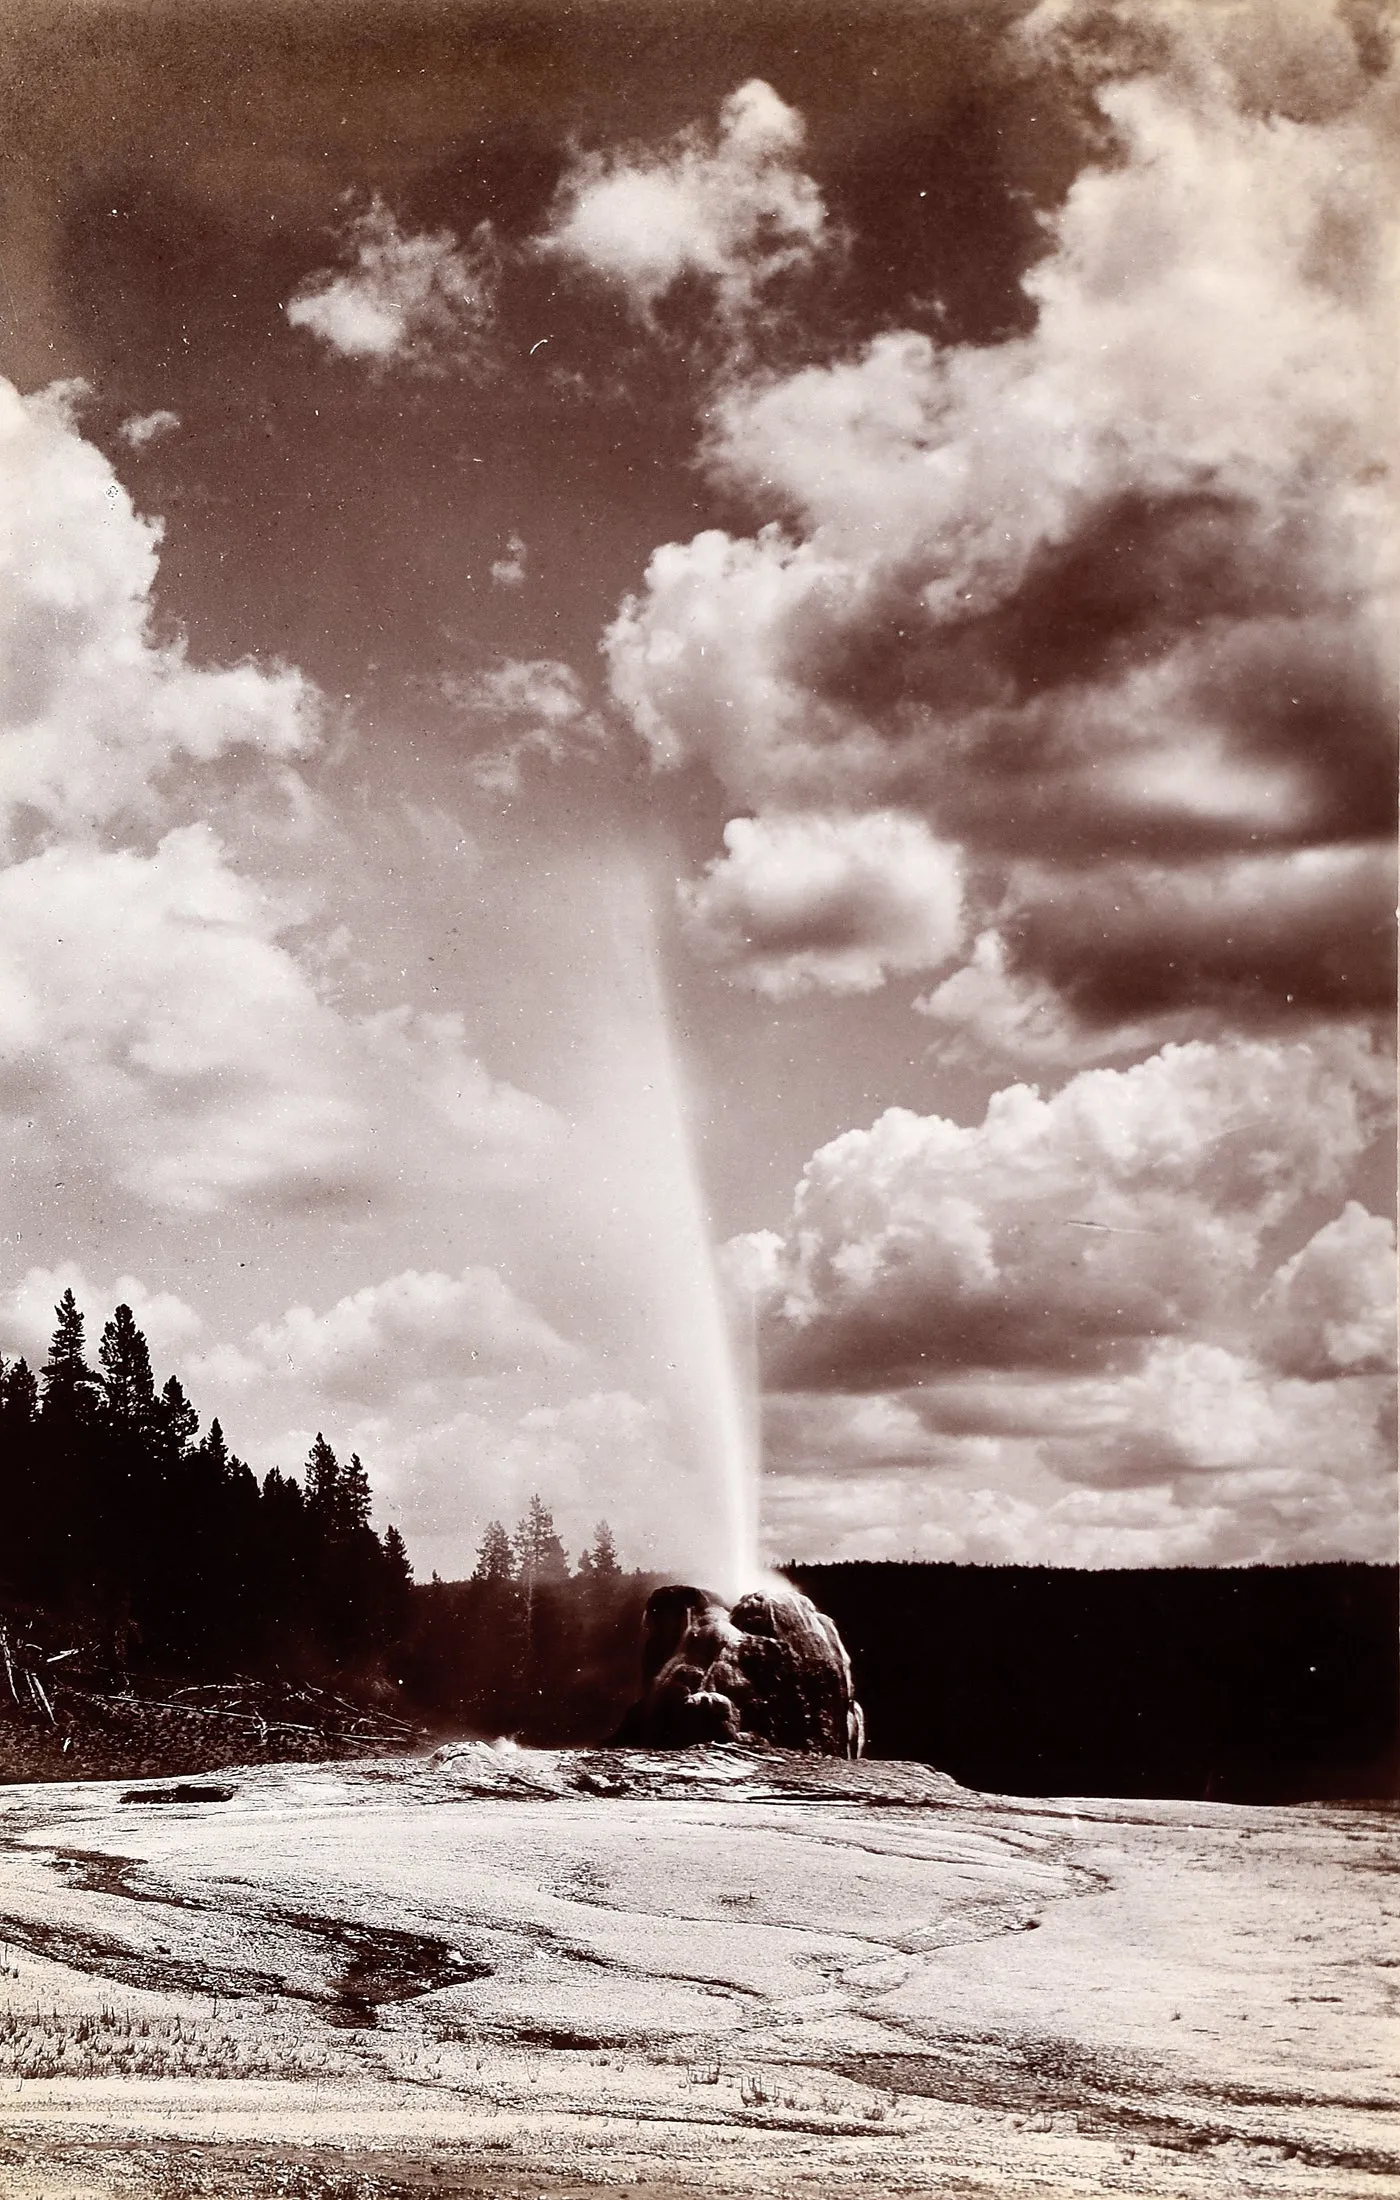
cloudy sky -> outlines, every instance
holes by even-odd
[[[297,1468],[316,1429],[363,1456],[421,1571],[464,1571],[484,1520],[543,1493],[573,1550],[605,1513],[632,1561],[716,1570],[746,1418],[729,1367],[759,1369],[766,1553],[1113,1565],[1394,1555],[1392,1200],[1395,68],[1385,13],[1365,0],[924,0],[922,5],[511,4],[39,4],[7,17],[0,358],[0,1099],[7,1125],[0,1349],[40,1355],[67,1281],[97,1328],[119,1298],[252,1465]]]

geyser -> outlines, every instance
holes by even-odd
[[[771,1588],[748,1591],[729,1607],[704,1591],[683,1584],[661,1588],[650,1597],[645,1616],[642,1655],[643,1695],[629,1712],[617,1737],[619,1743],[656,1748],[682,1748],[701,1743],[754,1741],[793,1750],[847,1758],[860,1757],[864,1743],[863,1715],[855,1699],[849,1658],[834,1624],[803,1595],[786,1583],[774,1582]]]
[[[660,965],[653,906],[640,865],[622,855],[599,896],[608,916],[607,988],[599,988],[589,1095],[595,1258],[608,1269],[618,1313],[667,1416],[667,1464],[654,1492],[653,1549],[708,1585],[663,1587],[649,1601],[644,1627],[642,1693],[617,1738],[622,1742],[665,1749],[709,1741],[751,1741],[839,1757],[859,1756],[864,1727],[846,1652],[834,1625],[802,1595],[761,1566],[758,1535],[759,1441],[754,1354],[740,1354],[718,1276]]]
[[[645,1540],[651,1565],[682,1568],[730,1599],[759,1584],[758,1500],[759,1456],[755,1383],[741,1362],[718,1274],[662,976],[651,899],[640,864],[621,853],[614,872],[598,885],[608,944],[598,982],[575,1183],[568,1201],[592,1217],[587,1256],[640,1395],[651,1394],[664,1416],[663,1464],[646,1496]]]

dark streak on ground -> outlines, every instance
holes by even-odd
[[[269,1911],[268,1920],[338,1951],[345,1959],[333,1988],[335,2000],[328,2013],[333,2021],[351,2027],[373,2027],[377,2005],[414,1999],[446,1987],[467,1983],[491,1975],[494,1967],[481,1957],[454,1948],[439,1938],[308,1913]]]
[[[931,2050],[851,2055],[831,2063],[832,2072],[869,2087],[1005,2112],[1073,2114],[1081,2135],[1145,2143],[1174,2152],[1194,2152],[1230,2141],[1274,2149],[1312,2168],[1350,2170],[1380,2176],[1400,2175],[1400,2156],[1377,2150],[1348,2150],[1301,2138],[1242,2134],[1237,2127],[1173,2113],[1168,2107],[1139,2108],[1121,2097],[1125,2090],[1160,2092],[1166,2088],[1163,2074],[1123,2059],[1092,2055],[1061,2039],[968,2035]],[[1200,2093],[1207,2120],[1213,2099],[1223,2106],[1394,2108],[1394,2102],[1276,2093],[1235,2086],[1216,2090],[1185,2085],[1173,2075],[1172,2089]]]
[[[73,1969],[143,1989],[236,1999],[272,1995],[323,2005],[331,2022],[363,2029],[374,2026],[376,2006],[412,1998],[490,1975],[494,1967],[482,1957],[453,1947],[439,1938],[306,1913],[270,1912],[264,1921],[283,1930],[314,1959],[328,1947],[342,1959],[328,1986],[300,1986],[283,1975],[237,1966],[185,1962],[163,1949],[142,1949],[91,1930],[12,1916],[0,1916],[0,1939]],[[145,1869],[136,1859],[84,1850],[54,1849],[47,1860],[81,1891],[148,1904],[235,1914],[226,1908],[136,1884],[132,1875]]]
[[[583,2200],[598,2200],[598,2179],[555,2175],[547,2170],[483,2163],[479,2154],[492,2151],[489,2140],[470,2158],[465,2151],[438,2146],[413,2155],[335,2148],[212,2146],[196,2142],[135,2140],[111,2145],[45,2142],[43,2164],[66,2167],[76,2186],[100,2175],[110,2178],[113,2192],[139,2191],[143,2200],[426,2200]],[[712,2189],[668,2178],[606,2182],[609,2200],[713,2200]],[[31,2150],[14,2144],[0,2146],[0,2177],[8,2164],[20,2169],[36,2158]],[[816,2187],[804,2185],[804,2200],[821,2200]]]

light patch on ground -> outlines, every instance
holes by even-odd
[[[0,1799],[0,2159],[16,2200],[207,2193],[371,2196],[420,2191],[558,2194],[642,2180],[656,2194],[918,2192],[1338,2195],[1395,2191],[1400,2180],[1400,2099],[1393,2081],[1397,1826],[1371,1811],[985,1799],[917,1766],[824,1764],[727,1752],[555,1754],[467,1745],[426,1760],[237,1771],[201,1802],[141,1803],[152,1783],[10,1788]]]

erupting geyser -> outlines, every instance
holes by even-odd
[[[756,1390],[751,1369],[742,1366],[720,1282],[657,949],[652,905],[640,866],[621,853],[615,871],[596,888],[607,935],[584,1099],[586,1135],[578,1160],[589,1181],[570,1187],[570,1199],[592,1216],[587,1257],[632,1361],[631,1380],[641,1396],[650,1392],[664,1419],[664,1468],[647,1494],[647,1518],[638,1539],[650,1565],[683,1568],[731,1599],[762,1583],[758,1530],[759,1447]]]
[[[600,986],[588,1098],[589,1182],[596,1233],[591,1252],[649,1386],[665,1411],[667,1465],[654,1490],[651,1547],[708,1586],[661,1588],[648,1605],[643,1650],[643,1692],[618,1739],[654,1748],[743,1739],[846,1758],[860,1755],[864,1732],[846,1653],[834,1626],[805,1598],[761,1566],[758,1527],[760,1450],[755,1371],[739,1351],[720,1287],[658,958],[653,909],[640,866],[619,853],[620,861],[596,889],[607,918],[606,984]]]

